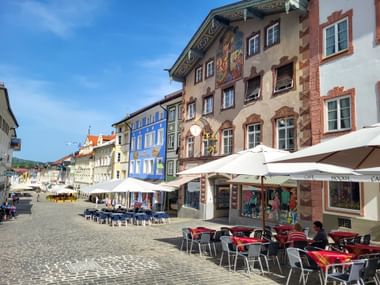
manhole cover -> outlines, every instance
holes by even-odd
[[[92,260],[88,261],[85,261],[67,264],[66,265],[66,266],[70,272],[71,273],[78,273],[86,271],[94,271],[102,269],[101,266],[94,261]]]

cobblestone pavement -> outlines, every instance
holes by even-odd
[[[166,284],[285,284],[285,278],[270,274],[262,276],[254,273],[249,276],[242,270],[235,273],[229,272],[227,268],[219,267],[219,258],[201,257],[196,253],[189,255],[179,250],[181,228],[189,226],[208,226],[217,229],[221,225],[197,220],[172,218],[171,224],[147,226],[112,227],[85,220],[81,214],[86,207],[94,207],[90,203],[82,201],[74,203],[53,203],[45,201],[42,196],[42,202],[36,203],[34,197],[25,197],[19,202],[17,219],[0,224],[0,284]]]

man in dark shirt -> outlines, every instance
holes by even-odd
[[[313,229],[316,233],[316,234],[313,239],[315,242],[311,245],[324,249],[328,244],[328,240],[327,235],[324,229],[323,228],[323,224],[319,221],[315,221],[313,224]]]

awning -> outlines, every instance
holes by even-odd
[[[287,176],[274,176],[270,177],[265,177],[264,180],[264,185],[267,186],[274,186],[293,187],[297,187],[297,183],[295,180],[291,179]],[[240,175],[239,176],[229,181],[229,183],[238,184],[256,185],[260,186],[261,182],[260,177],[256,176]]]
[[[180,187],[181,186],[193,180],[200,178],[200,176],[198,175],[187,175],[185,176],[181,176],[172,181],[166,182],[161,183],[162,187],[163,186],[174,188],[173,191]]]

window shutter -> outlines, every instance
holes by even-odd
[[[277,75],[276,86],[275,91],[279,91],[287,89],[292,87],[293,85],[293,63],[291,63],[277,69]]]

